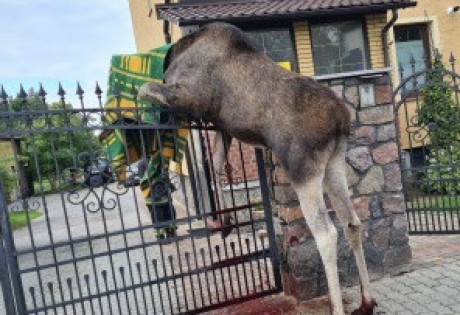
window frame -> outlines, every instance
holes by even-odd
[[[431,38],[431,31],[429,22],[416,22],[418,23],[402,24],[398,24],[393,26],[394,49],[397,71],[397,77],[399,84],[408,77],[414,73],[411,72],[406,78],[401,78],[398,55],[396,44],[397,40],[395,30],[398,29],[407,29],[415,27],[420,27],[422,30],[422,37],[424,52],[426,55],[425,65],[427,70],[432,67],[432,60],[433,56]],[[404,98],[413,99],[417,98],[420,92],[412,90],[406,89],[406,93],[404,94]],[[405,89],[402,89],[401,91],[401,92]]]
[[[313,45],[312,26],[317,25],[322,25],[338,23],[349,22],[355,21],[360,23],[362,27],[362,31],[364,46],[364,56],[363,60],[365,61],[365,69],[362,71],[372,70],[372,65],[370,55],[370,50],[368,32],[365,16],[359,17],[346,17],[342,19],[328,19],[324,21],[317,20],[309,21],[308,25],[309,29],[310,41],[310,48],[312,56],[312,60],[314,72],[314,76],[330,75],[344,73],[352,72],[353,71],[341,72],[337,73],[319,74],[316,72],[315,61],[315,55]]]
[[[270,31],[283,30],[287,30],[289,33],[289,37],[292,47],[294,65],[293,63],[291,71],[299,73],[299,69],[296,43],[293,23],[284,23],[271,23],[270,24],[264,23],[255,23],[248,25],[239,25],[244,32]]]

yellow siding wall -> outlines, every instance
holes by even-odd
[[[376,15],[370,15],[366,16],[367,31],[370,56],[371,68],[376,69],[384,67],[384,56],[381,38],[381,31],[387,22],[387,18],[386,14],[380,14]],[[297,51],[297,58],[299,65],[299,72],[303,75],[310,76],[314,76],[314,68],[309,27],[308,22],[304,21],[294,23],[294,34]]]
[[[374,69],[383,68],[385,67],[384,60],[384,56],[382,44],[381,35],[382,30],[387,22],[387,18],[386,14],[379,14],[377,15],[367,15],[366,19],[368,38],[370,56],[371,66]]]
[[[395,25],[401,25],[417,23],[428,23],[430,30],[430,42],[443,53],[445,65],[449,67],[448,58],[452,52],[459,61],[460,57],[460,12],[450,15],[447,14],[447,8],[460,5],[460,0],[417,0],[417,6],[403,10],[399,10],[399,18]],[[460,67],[456,69],[459,71]]]
[[[154,6],[156,4],[163,4],[165,0],[152,0],[150,1],[153,8],[153,12],[151,17],[148,16],[149,10],[148,2],[145,0],[129,0],[130,9],[133,28],[137,50],[139,52],[145,52],[159,46],[164,44],[163,25],[163,21],[157,19]],[[171,25],[170,31],[173,43],[180,38],[181,33],[179,27],[175,25]]]
[[[310,33],[309,29],[308,22],[294,22],[295,41],[297,50],[297,56],[299,71],[302,75],[309,76],[314,76],[314,68],[311,47]]]

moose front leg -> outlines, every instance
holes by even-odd
[[[212,160],[217,190],[217,198],[219,205],[218,210],[222,210],[227,208],[225,198],[222,187],[221,174],[224,165],[227,158],[228,153],[231,143],[232,138],[229,136],[220,132],[216,132],[214,144],[214,152],[212,155],[213,159]],[[230,213],[226,213],[221,215],[215,220],[208,220],[207,223],[211,229],[220,230],[223,238],[229,235],[232,229],[232,217]]]

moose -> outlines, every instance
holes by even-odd
[[[337,231],[329,216],[324,199],[323,192],[327,193],[355,255],[358,268],[362,299],[361,306],[352,314],[371,314],[377,304],[373,297],[362,245],[361,222],[352,207],[348,191],[345,156],[347,147],[347,139],[350,133],[350,114],[344,103],[329,89],[311,79],[283,69],[256,48],[241,30],[232,25],[224,23],[211,23],[177,41],[167,56],[167,67],[163,84],[151,82],[143,85],[139,91],[139,97],[180,113],[186,113],[197,119],[205,119],[213,123],[226,134],[251,145],[271,148],[285,170],[298,197],[303,214],[316,242],[325,269],[329,290],[329,297],[332,314],[344,314],[344,310],[337,268]],[[219,136],[218,146],[225,155],[222,143],[229,140]]]

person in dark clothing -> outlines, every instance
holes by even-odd
[[[170,195],[175,189],[171,183],[168,175],[163,174],[160,179],[154,183],[150,183],[151,187],[151,194],[152,202],[147,204],[150,214],[153,226],[161,223],[176,220],[176,212],[171,200]],[[156,236],[159,238],[175,237],[177,228],[174,223],[170,223],[169,225],[157,227],[156,230]],[[145,158],[141,158],[138,163],[138,169],[139,177],[142,177],[146,171],[148,166],[148,160]],[[157,202],[161,200],[163,202]],[[164,200],[168,200],[165,203]]]

